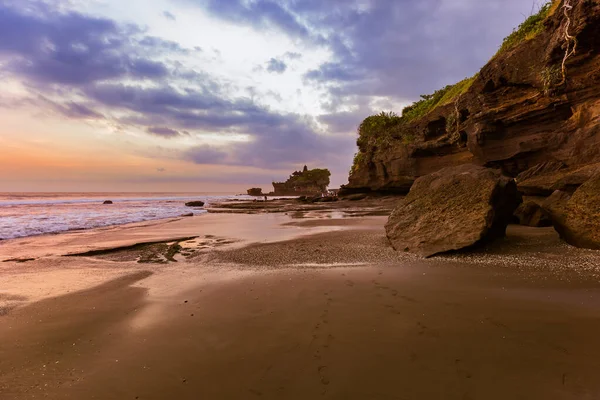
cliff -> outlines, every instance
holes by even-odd
[[[358,152],[344,193],[371,192],[406,193],[416,178],[447,167],[470,163],[496,168],[513,177],[542,163],[563,163],[565,168],[576,169],[600,160],[600,0],[557,1],[546,6],[536,15],[532,16],[508,37],[496,55],[473,77],[443,89],[406,108],[401,117],[385,113],[367,118],[359,129]]]
[[[284,182],[273,182],[274,190],[275,191],[270,194],[278,196],[298,196],[307,195],[307,196],[319,194],[326,192],[329,184],[331,174],[329,170],[325,169],[315,169],[309,170],[305,165],[302,171],[296,171]]]

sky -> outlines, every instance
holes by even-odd
[[[538,7],[543,0],[198,0],[0,0],[0,191],[136,191],[241,192],[254,185],[268,190],[273,180],[285,180],[290,173],[305,166],[331,169],[333,188],[345,183],[356,147],[357,127],[366,116],[386,110],[401,113],[402,108],[428,93],[476,73],[497,50],[503,38]]]

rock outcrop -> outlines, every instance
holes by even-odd
[[[500,171],[468,164],[462,166],[446,168],[416,180],[407,196],[401,200],[389,218],[386,228],[388,238],[395,250],[411,252],[426,257],[441,253],[463,249],[504,236],[506,228],[513,216],[515,210],[521,202],[521,197],[513,179],[503,176]]]
[[[184,204],[188,207],[202,207],[206,204],[202,201],[191,201]]]
[[[547,227],[552,226],[551,220],[547,214],[539,204],[533,201],[528,201],[521,204],[517,209],[514,214],[518,221],[520,225],[528,226],[533,227]]]
[[[517,176],[518,188],[524,195],[533,196],[548,196],[557,190],[573,193],[585,182],[600,171],[600,163],[591,164],[583,167],[578,167],[568,168],[563,163],[557,162],[539,164],[539,165]]]
[[[320,195],[323,193],[327,192],[327,187],[329,186],[331,173],[328,169],[315,169],[309,170],[307,166],[304,166],[303,170],[293,172],[289,179],[284,182],[273,182],[274,191],[269,195],[276,196],[307,196]]]
[[[247,194],[250,196],[263,196],[262,189],[263,188],[252,188],[247,190]]]
[[[563,8],[565,2],[556,0],[544,12],[535,31],[526,35],[519,41],[507,41],[501,49],[476,76],[425,98],[423,103],[407,108],[402,116],[383,126],[374,138],[358,137],[359,152],[347,185],[341,194],[377,191],[391,193],[407,193],[415,179],[447,167],[470,163],[500,169],[507,175],[513,177],[541,163],[552,163],[560,169],[574,170],[600,160],[600,0],[571,1],[572,9]],[[564,80],[562,66],[568,44],[572,50],[574,42],[567,39],[565,33],[566,28],[576,40],[576,52],[566,59]],[[545,174],[548,181],[542,188],[545,196],[557,187],[552,174]],[[418,114],[415,108],[434,103],[432,107]],[[534,188],[538,186],[519,182],[522,187]]]
[[[543,206],[550,216],[555,229],[566,242],[574,246],[593,249],[600,249],[600,174],[598,174],[581,185],[571,197],[567,192],[557,191],[550,196],[545,202]]]

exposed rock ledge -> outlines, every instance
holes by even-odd
[[[389,129],[388,134],[389,139],[382,143],[371,143],[359,140],[361,162],[356,165],[342,194],[365,192],[407,193],[415,179],[447,167],[471,163],[500,169],[506,174],[513,177],[541,163],[550,162],[562,165],[570,172],[592,163],[600,162],[600,12],[600,1],[572,1],[573,9],[569,11],[570,24],[569,31],[577,40],[577,53],[567,60],[567,81],[562,85],[560,68],[565,52],[565,31],[567,20],[562,10],[563,2],[556,1],[553,10],[544,22],[542,32],[514,47],[502,50],[483,68],[466,91],[449,102],[437,106],[421,118],[403,122]],[[555,188],[552,175],[547,175],[545,196]]]

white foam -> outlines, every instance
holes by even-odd
[[[219,196],[173,197],[141,197],[119,198],[113,199],[114,204],[105,205],[97,198],[52,198],[31,200],[27,199],[6,199],[0,200],[0,239],[8,239],[75,230],[86,229],[175,217],[191,213],[198,215],[205,213],[205,210],[185,206],[185,201],[202,200],[208,205],[212,202],[230,198],[242,198],[247,197]]]

